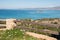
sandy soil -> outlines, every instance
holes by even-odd
[[[45,35],[33,33],[31,32],[26,32],[26,34],[32,36],[40,39],[41,37],[41,39],[50,40],[58,40],[56,38],[50,37]]]

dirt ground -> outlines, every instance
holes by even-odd
[[[31,36],[41,39],[39,38],[46,40],[58,40],[56,38],[50,37],[45,35],[33,33],[31,32],[26,32],[26,34]]]

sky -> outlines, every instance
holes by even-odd
[[[60,0],[0,0],[0,9],[13,9],[26,8],[40,8],[47,7],[51,7],[60,6]]]

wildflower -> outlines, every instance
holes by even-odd
[[[9,32],[8,31],[8,33],[9,33]]]
[[[23,32],[23,34],[24,34],[24,33]]]
[[[15,33],[17,33],[16,31]]]
[[[0,36],[0,38],[1,38],[1,37]]]
[[[11,36],[10,34],[9,37]]]

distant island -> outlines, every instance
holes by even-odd
[[[39,8],[24,8],[24,10],[60,10],[60,6],[55,6],[57,7],[51,7]]]
[[[60,6],[56,7],[46,8],[49,9],[56,10],[60,10]]]

